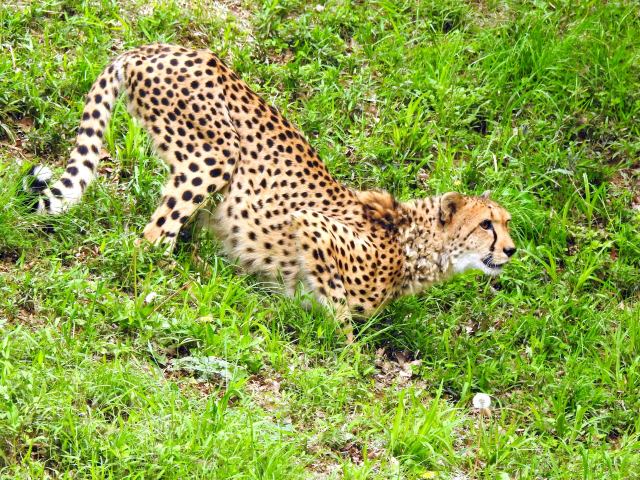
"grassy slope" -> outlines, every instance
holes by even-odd
[[[422,478],[503,478],[632,478],[640,468],[640,272],[639,199],[640,22],[635,2],[545,2],[424,0],[420,1],[330,2],[324,10],[299,0],[183,7],[165,1],[154,9],[131,3],[40,0],[0,6],[0,387],[0,472],[7,477],[129,478]],[[84,203],[65,216],[51,220],[56,232],[48,235],[30,227],[50,221],[25,213],[13,197],[22,168],[15,159],[61,166],[72,141],[85,92],[111,55],[151,40],[212,47],[307,134],[336,175],[351,186],[382,186],[403,199],[454,189],[472,193],[492,188],[495,198],[511,209],[520,253],[502,277],[491,281],[471,273],[430,291],[428,295],[396,301],[380,317],[360,327],[358,342],[349,346],[322,310],[309,313],[252,278],[240,277],[206,237],[180,250],[172,264],[157,254],[132,247],[156,201],[164,170],[150,152],[147,138],[119,108],[108,139],[111,154]],[[174,360],[188,356],[226,359],[205,381],[208,364],[191,373]],[[480,418],[469,406],[476,391],[491,393],[495,403],[492,418]]]

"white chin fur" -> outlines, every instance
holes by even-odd
[[[478,254],[464,254],[453,261],[453,268],[455,273],[462,273],[471,270],[480,270],[485,274],[493,276],[497,275],[501,272],[502,268],[491,268],[484,264]]]

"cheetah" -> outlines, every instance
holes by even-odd
[[[333,308],[342,321],[353,313],[369,316],[393,298],[418,292],[459,272],[475,269],[496,276],[517,250],[509,234],[510,214],[486,194],[472,197],[455,192],[401,203],[385,191],[356,191],[336,181],[302,134],[210,51],[160,44],[139,47],[118,56],[97,78],[87,97],[75,144],[62,177],[49,187],[50,171],[45,167],[34,167],[29,187],[38,213],[60,214],[79,201],[96,173],[103,136],[119,93],[125,89],[130,113],[144,124],[160,157],[171,170],[160,203],[142,233],[145,241],[173,246],[181,228],[213,194],[221,195],[210,222],[226,253],[248,271],[283,281],[286,291],[293,293],[300,282],[322,303]]]

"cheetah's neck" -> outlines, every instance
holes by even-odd
[[[407,202],[402,205],[407,218],[403,227],[398,230],[402,253],[405,257],[403,278],[399,289],[401,294],[413,294],[421,291],[433,284],[444,280],[451,276],[453,271],[442,225],[440,223],[439,209],[440,205],[440,197],[432,197]]]

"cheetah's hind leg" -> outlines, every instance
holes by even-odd
[[[180,151],[179,147],[172,145],[167,146],[166,150],[159,152],[160,156],[171,168],[172,173],[164,187],[162,199],[143,232],[144,239],[153,244],[166,243],[171,250],[175,244],[181,227],[187,223],[198,208],[207,203],[209,196],[224,189],[230,180],[239,156],[239,144],[236,133],[229,139],[219,136],[225,142],[221,147],[217,143],[212,148],[210,141],[197,139],[193,142],[195,151],[205,152],[206,156],[199,158]],[[182,161],[179,163],[175,162],[176,154],[181,155]]]

